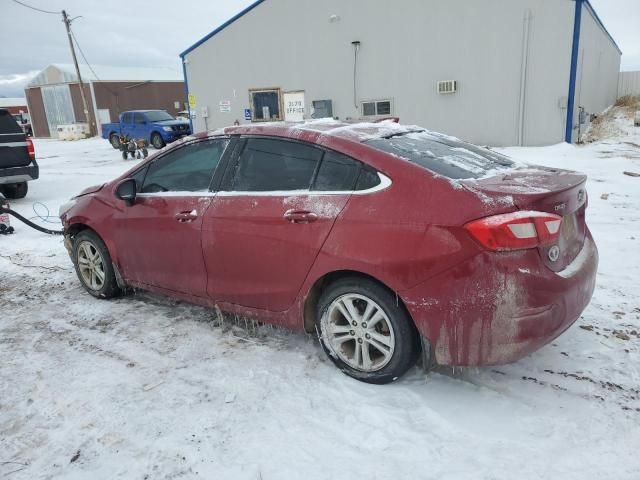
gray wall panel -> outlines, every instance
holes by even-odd
[[[186,55],[189,90],[197,99],[195,131],[203,131],[202,106],[208,109],[207,127],[211,129],[232,124],[236,119],[245,124],[243,110],[249,107],[249,88],[279,87],[283,90],[304,90],[308,116],[312,100],[332,99],[334,114],[342,119],[362,116],[353,101],[353,40],[360,41],[357,103],[371,99],[393,99],[393,112],[404,123],[414,123],[482,144],[497,145],[516,145],[519,141],[520,106],[524,105],[523,142],[529,145],[543,145],[563,141],[572,42],[574,2],[569,0],[406,0],[394,2],[378,0],[268,0]],[[459,93],[442,96],[436,92],[436,81],[458,80]],[[231,101],[231,112],[220,112],[220,101]],[[528,43],[524,34],[526,11],[530,12]],[[527,53],[525,82],[522,90],[523,54]]]

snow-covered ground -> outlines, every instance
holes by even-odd
[[[441,370],[426,375],[417,367],[395,384],[380,387],[360,383],[341,374],[324,356],[315,338],[238,322],[220,322],[213,311],[141,293],[113,301],[99,301],[82,291],[60,238],[46,236],[13,221],[17,234],[0,238],[0,478],[19,479],[316,479],[368,478],[373,479],[640,479],[640,178],[623,175],[624,171],[640,172],[640,133],[582,147],[512,148],[505,152],[521,160],[583,171],[589,175],[589,222],[602,255],[594,300],[577,323],[556,341],[517,364],[493,368]],[[36,141],[42,179],[32,183],[28,198],[11,203],[18,211],[32,217],[32,202],[44,202],[54,215],[61,204],[84,187],[110,179],[132,166],[102,139],[74,142]]]

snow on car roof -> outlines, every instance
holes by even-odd
[[[225,134],[271,134],[295,137],[304,132],[315,133],[322,135],[329,135],[343,138],[358,142],[415,132],[423,132],[438,136],[445,136],[414,125],[402,125],[390,119],[376,122],[361,122],[353,123],[327,118],[300,122],[274,122],[228,127],[223,130]]]

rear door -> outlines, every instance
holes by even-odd
[[[238,154],[228,167],[219,193],[213,200],[205,215],[203,226],[203,251],[209,277],[208,293],[215,300],[271,311],[285,311],[292,305],[312,265],[338,216],[345,206],[352,192],[361,167],[358,162],[333,152],[326,151],[310,144],[268,137],[252,137],[242,140],[238,146]]]
[[[27,166],[31,163],[31,159],[28,154],[26,138],[21,128],[18,124],[13,116],[6,110],[0,110],[0,168],[22,167]]]
[[[135,204],[131,206],[123,206],[121,212],[115,215],[117,248],[123,276],[129,281],[206,298],[207,275],[202,255],[201,232],[203,217],[212,199],[212,194],[209,190],[212,177],[229,143],[229,138],[216,138],[192,143],[173,149],[155,160],[147,167],[134,176],[139,183],[139,191]]]
[[[133,133],[134,124],[133,123],[133,119],[134,115],[133,112],[126,112],[121,116],[120,131],[121,135],[125,135],[131,137]]]
[[[131,137],[134,139],[147,138],[146,130],[147,130],[146,122],[146,118],[144,114],[136,111],[133,115],[133,124],[131,130]]]

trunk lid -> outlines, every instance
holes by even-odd
[[[561,216],[563,220],[557,245],[560,250],[559,255],[556,260],[552,251],[553,245],[538,248],[543,263],[553,271],[560,271],[572,262],[581,250],[584,243],[586,232],[585,212],[587,203],[586,182],[586,175],[571,171],[541,167],[532,167],[525,169],[513,170],[494,177],[462,181],[468,188],[479,191],[486,195],[500,197],[511,196],[517,208],[521,210],[537,211],[555,214]]]

